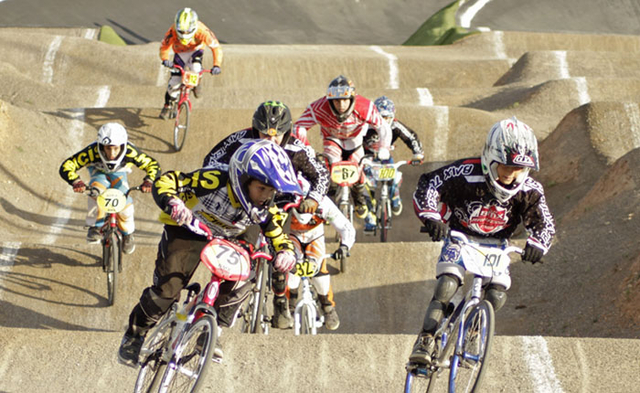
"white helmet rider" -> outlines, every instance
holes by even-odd
[[[126,129],[121,124],[111,122],[103,125],[99,129],[97,138],[98,148],[98,152],[106,171],[110,173],[118,170],[122,161],[126,154],[128,138]],[[108,158],[104,151],[104,147],[109,145],[113,145],[120,146],[120,150],[117,156],[113,159]]]
[[[487,138],[481,158],[482,170],[489,188],[493,194],[503,204],[520,191],[531,170],[538,171],[539,167],[537,140],[531,128],[514,117],[500,121],[492,126]],[[525,169],[517,177],[512,184],[508,185],[499,182],[497,170],[498,164],[521,167]]]
[[[175,28],[178,38],[183,45],[187,45],[191,41],[195,34],[197,30],[198,22],[198,16],[196,12],[192,9],[187,7],[182,9],[176,14],[175,21]]]

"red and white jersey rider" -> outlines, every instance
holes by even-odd
[[[309,144],[307,133],[309,129],[317,124],[320,125],[323,141],[323,150],[330,164],[344,159],[358,163],[364,154],[363,146],[363,139],[370,127],[374,129],[379,133],[381,142],[381,155],[388,154],[392,133],[388,124],[384,122],[373,102],[355,93],[355,88],[351,80],[341,75],[331,82],[328,88],[327,95],[311,103],[294,125],[293,134],[307,144]]]

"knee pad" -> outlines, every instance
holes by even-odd
[[[438,301],[444,304],[448,304],[455,294],[457,290],[460,285],[460,282],[457,277],[448,274],[444,274],[438,277],[438,281],[433,297],[433,299]]]
[[[275,271],[272,274],[272,284],[273,290],[276,295],[282,295],[284,294],[286,290],[287,280],[287,274]]]
[[[489,286],[485,293],[485,299],[490,302],[496,311],[503,307],[506,302],[507,298],[506,290],[504,288],[497,286]]]

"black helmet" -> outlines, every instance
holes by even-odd
[[[331,103],[330,106],[333,113],[339,122],[345,121],[353,111],[355,103],[355,87],[352,81],[343,75],[340,75],[331,81],[328,87],[326,96],[327,100],[346,99],[350,99],[350,104],[348,110],[339,114]]]
[[[279,101],[266,101],[258,106],[253,116],[252,126],[254,130],[268,136],[285,135],[281,144],[284,145],[290,133],[292,126],[292,120],[289,108],[283,103]]]

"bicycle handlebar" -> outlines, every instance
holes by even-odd
[[[179,70],[182,75],[185,71],[183,67],[177,64],[174,64],[173,67],[169,68],[172,70]],[[212,69],[204,69],[204,68],[199,72],[199,76],[206,72],[207,73],[211,74]]]
[[[473,244],[463,232],[458,231],[449,229],[448,238],[454,239],[460,243],[468,245]],[[513,252],[516,253],[521,254],[525,253],[523,249],[516,246],[510,245],[505,248],[502,251],[506,254]],[[429,233],[426,227],[422,226],[420,230],[421,233]]]
[[[88,196],[93,198],[97,197],[102,193],[100,189],[98,187],[92,186],[86,186],[85,191],[82,193]],[[128,189],[126,193],[124,193],[126,198],[129,194],[132,191],[142,191],[141,186],[142,188],[142,184]]]

